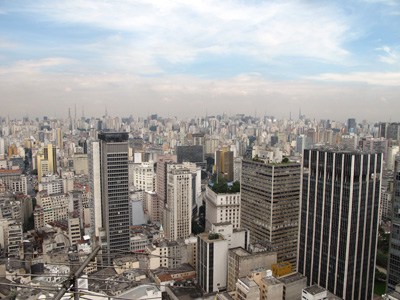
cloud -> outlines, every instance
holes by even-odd
[[[384,55],[379,55],[379,61],[384,62],[390,64],[394,64],[398,63],[399,59],[398,61],[399,57],[398,54],[394,52],[391,48],[387,46],[384,46],[380,48],[375,49],[378,50],[382,51],[386,54]]]
[[[40,71],[47,69],[52,69],[54,72],[54,67],[73,64],[77,61],[67,58],[51,57],[50,58],[46,58],[39,60],[30,60],[18,61],[9,66],[0,66],[0,75],[8,75],[18,73],[24,73],[29,74],[36,73],[40,73]]]
[[[19,46],[18,44],[8,40],[0,37],[0,49],[3,48],[11,49],[16,48]],[[1,10],[0,13],[1,15]]]
[[[341,63],[349,53],[341,45],[351,37],[349,20],[341,14],[340,10],[331,5],[314,5],[293,0],[266,2],[217,1],[208,0],[200,1],[165,1],[151,0],[125,1],[121,0],[112,2],[88,0],[84,1],[72,0],[67,2],[40,1],[41,5],[29,6],[25,9],[41,18],[61,24],[69,24],[80,25],[118,33],[119,39],[115,41],[103,40],[94,45],[101,51],[102,46],[104,51],[119,49],[115,56],[133,58],[155,69],[154,72],[161,72],[157,67],[157,60],[162,59],[174,64],[189,62],[202,55],[245,55],[263,61],[271,61],[276,57],[288,56],[305,57],[337,63]],[[121,51],[123,44],[125,51]]]
[[[354,72],[347,74],[340,74],[328,73],[322,74],[318,76],[312,76],[308,77],[308,79],[324,81],[331,82],[337,82],[360,83],[366,83],[366,84],[383,86],[400,87],[400,72],[385,73],[381,72]]]

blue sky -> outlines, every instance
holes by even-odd
[[[165,116],[189,117],[203,115],[207,109],[210,114],[235,113],[254,114],[254,110],[279,117],[288,117],[290,109],[295,114],[300,107],[307,116],[326,119],[345,120],[350,117],[375,121],[397,120],[400,112],[400,0],[320,1],[226,1],[209,0],[199,1],[161,1],[157,0],[135,1],[105,1],[89,0],[51,1],[4,1],[0,2],[0,101],[3,108],[1,114],[17,117],[28,114],[35,116],[51,115],[66,116],[69,107],[84,106],[86,115],[101,116],[106,105],[110,114],[121,116],[132,115],[137,116],[155,113]]]

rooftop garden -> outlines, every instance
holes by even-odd
[[[215,193],[220,194],[218,193],[223,193],[227,194],[236,193],[240,192],[240,182],[238,181],[232,182],[228,182],[226,178],[218,178],[218,183],[216,179],[213,183],[210,183],[209,185],[210,187]]]

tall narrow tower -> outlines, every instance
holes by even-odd
[[[106,235],[105,239],[110,253],[117,253],[121,250],[125,251],[129,251],[130,247],[129,233],[130,225],[128,177],[129,177],[128,164],[128,155],[129,151],[128,144],[128,133],[116,132],[118,133],[99,133],[99,145],[97,157],[100,159],[100,165],[101,209],[102,225],[105,230]],[[107,256],[108,263],[112,263],[112,258]]]
[[[308,285],[317,284],[344,299],[372,300],[373,294],[379,208],[382,165],[382,153],[374,154],[351,151],[334,151],[323,149],[304,150],[303,165],[301,211],[299,237],[298,271],[307,277]]]
[[[400,256],[400,159],[398,156],[395,162],[394,185],[394,190],[392,208],[392,214],[391,219],[392,223],[390,245],[389,258],[388,267],[388,271],[387,292],[391,292],[395,290],[395,286],[400,283],[400,270],[399,266]]]
[[[164,209],[163,224],[166,238],[172,241],[182,238],[186,238],[190,236],[191,232],[193,190],[192,189],[192,175],[189,170],[185,168],[180,164],[170,164],[167,173],[167,195]]]

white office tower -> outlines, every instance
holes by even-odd
[[[181,238],[186,238],[190,236],[191,232],[192,206],[193,193],[192,188],[192,175],[188,169],[182,167],[182,165],[169,165],[169,170],[167,173],[167,194],[164,212],[163,225],[165,232],[165,237],[171,241]]]
[[[101,194],[100,171],[100,154],[99,141],[94,141],[90,144],[88,153],[89,163],[89,183],[90,195],[89,204],[91,212],[90,227],[90,236],[99,236],[100,230],[103,227],[102,222]]]
[[[394,166],[395,158],[399,151],[399,146],[391,146],[393,147],[389,147],[388,152],[386,164],[386,168],[393,171],[394,170]]]
[[[4,138],[0,138],[0,155],[4,155],[5,153],[5,142]]]

